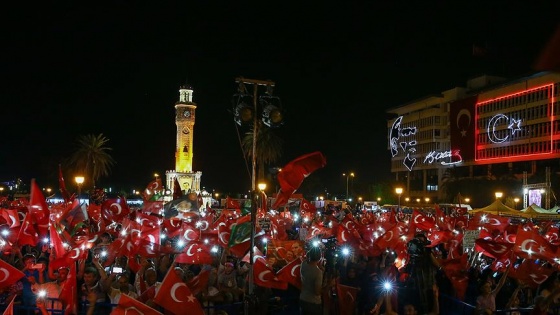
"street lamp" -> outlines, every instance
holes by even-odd
[[[343,173],[343,176],[346,176],[346,193],[345,198],[348,199],[348,187],[349,177],[353,177],[356,175],[352,172],[350,173]]]
[[[503,197],[503,193],[498,191],[499,192],[495,192],[495,195],[496,199],[499,199]]]
[[[0,187],[0,195],[3,195],[4,187]]]
[[[80,202],[81,189],[82,185],[84,182],[85,178],[82,176],[76,176],[75,179],[76,184],[77,182],[78,190],[78,201]]]
[[[248,79],[239,77],[234,80],[238,85],[238,93],[234,95],[235,102],[233,103],[234,122],[240,126],[252,126],[252,145],[251,156],[252,160],[251,179],[252,198],[251,207],[251,218],[250,251],[248,277],[248,293],[244,302],[244,310],[245,314],[249,314],[249,308],[255,306],[254,284],[253,275],[255,238],[257,203],[260,194],[257,191],[256,179],[257,149],[257,140],[261,126],[258,119],[258,104],[261,104],[263,109],[261,115],[262,124],[268,127],[273,128],[281,126],[284,121],[279,98],[272,95],[272,93],[275,83],[269,80],[265,81],[261,80]],[[266,91],[264,95],[258,96],[258,90],[259,86],[266,87]],[[247,90],[246,85],[253,85],[253,92],[252,97]]]
[[[515,208],[517,211],[517,204],[520,200],[517,196],[516,198],[514,198]]]
[[[395,188],[395,191],[398,196],[398,209],[396,210],[400,211],[401,205],[400,207],[401,200],[401,196],[403,192],[403,188],[399,187]]]
[[[470,198],[464,198],[465,203],[468,204],[469,204],[470,200]]]

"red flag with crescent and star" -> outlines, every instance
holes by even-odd
[[[340,313],[338,314],[345,315],[353,315],[356,308],[356,301],[358,292],[358,288],[345,285],[338,284],[337,282],[336,286],[339,303]]]
[[[40,237],[44,237],[48,235],[48,227],[50,215],[50,211],[45,198],[35,179],[32,179],[31,186],[30,199],[28,207],[28,214],[34,219],[32,223],[36,223],[36,228],[37,232]]]
[[[10,286],[26,275],[21,271],[3,260],[0,259],[0,288],[6,288]]]
[[[4,311],[3,315],[14,315],[14,301],[17,296],[18,295],[13,295],[10,302]]]
[[[509,270],[508,276],[512,278],[520,281],[530,287],[536,289],[540,285],[547,280],[550,275],[555,271],[555,268],[547,265],[543,265],[539,263],[532,259],[525,259],[520,265],[515,268],[510,267],[510,272]]]
[[[515,254],[522,258],[533,259],[546,259],[552,264],[556,263],[555,260],[556,252],[558,247],[551,244],[536,230],[530,229],[520,225],[517,232],[516,241],[513,248]]]
[[[299,157],[293,160],[283,167],[281,171],[278,173],[277,178],[281,188],[281,190],[271,208],[275,209],[286,204],[291,196],[300,186],[305,178],[309,176],[314,171],[325,166],[326,164],[326,159],[321,152],[317,151]]]
[[[125,294],[121,294],[121,297],[118,304],[111,313],[111,315],[164,315],[158,311],[139,301]]]
[[[210,270],[208,269],[204,269],[196,276],[191,279],[187,284],[193,295],[197,295],[202,292],[208,287],[208,283],[210,274]]]
[[[278,278],[273,270],[269,267],[267,265],[263,260],[257,259],[253,266],[253,275],[254,283],[262,287],[270,288],[275,289],[286,290],[288,286],[288,282],[282,280]]]
[[[200,303],[193,294],[187,285],[177,274],[172,267],[167,273],[161,284],[159,289],[154,298],[154,302],[171,312],[177,315],[184,314],[188,309],[188,314],[199,315],[203,315],[204,313]]]
[[[302,284],[301,279],[301,275],[300,271],[302,260],[301,256],[292,261],[287,264],[278,271],[277,275],[278,279],[287,282],[300,289]]]
[[[61,164],[59,164],[59,177],[58,175],[59,183],[59,189],[63,198],[66,203],[73,201],[73,199],[76,197],[73,195],[71,196],[68,192],[66,188],[65,182],[63,176]]]
[[[475,127],[476,123],[475,118],[475,105],[478,100],[478,96],[473,96],[452,102],[451,101],[450,108],[449,120],[450,126],[450,137],[452,157],[451,158],[451,162],[455,162],[459,161],[459,155],[464,160],[474,160],[475,144]]]

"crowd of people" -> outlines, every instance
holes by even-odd
[[[232,243],[216,245],[210,260],[195,264],[186,254],[193,248],[169,251],[163,249],[180,238],[189,239],[191,230],[181,230],[179,237],[160,240],[162,247],[148,256],[138,252],[131,254],[122,233],[126,225],[139,221],[138,231],[143,230],[142,223],[150,214],[141,214],[139,209],[133,209],[126,215],[137,218],[121,224],[120,229],[109,230],[90,240],[91,245],[68,265],[60,265],[60,257],[69,253],[57,253],[52,239],[21,246],[14,241],[8,250],[0,251],[1,260],[21,271],[23,276],[12,284],[3,287],[0,280],[0,305],[5,308],[13,301],[19,314],[111,314],[125,296],[164,314],[174,314],[155,297],[169,272],[173,272],[188,288],[207,314],[241,314],[245,307],[251,307],[256,314],[279,313],[363,315],[370,314],[493,314],[499,310],[507,310],[511,314],[556,314],[560,305],[560,279],[557,266],[546,261],[515,257],[507,264],[496,268],[497,259],[472,250],[458,258],[450,257],[450,242],[429,244],[434,232],[427,233],[421,229],[415,229],[414,237],[406,243],[406,262],[389,246],[374,254],[366,255],[347,239],[345,235],[313,235],[312,221],[327,227],[326,218],[349,229],[349,222],[359,222],[361,211],[349,209],[335,209],[334,213],[304,213],[310,220],[305,225],[301,222],[286,225],[282,242],[264,232],[259,234],[254,261],[250,265],[246,250],[240,253]],[[519,275],[515,276],[509,271],[520,272],[522,264],[538,265],[546,276],[531,271],[530,277],[539,279],[532,283],[524,282]],[[287,265],[296,279],[287,283],[280,281],[274,286],[269,286]],[[253,293],[250,289],[249,272],[259,259],[267,270],[254,275]],[[458,259],[462,260],[458,271],[449,274],[450,262]],[[413,218],[409,215],[398,219],[392,214],[391,219],[407,222]],[[137,247],[150,248],[143,245],[141,236],[133,245]],[[74,308],[68,303],[74,296],[78,302]],[[268,272],[275,277],[266,280],[260,278]],[[156,217],[153,222],[162,223],[162,217]],[[76,282],[74,286],[65,285],[71,280]],[[202,234],[198,234],[196,242],[202,239]],[[222,232],[218,232],[218,239],[222,238]],[[268,238],[268,243],[259,241]],[[122,252],[113,252],[118,247]],[[212,224],[219,220],[214,217]]]
[[[288,257],[302,256],[301,271],[301,290],[291,286],[286,290],[257,287],[255,291],[259,302],[259,314],[267,312],[269,304],[278,301],[285,304],[284,309],[300,310],[301,314],[344,314],[341,309],[345,297],[337,296],[336,286],[341,285],[356,288],[355,307],[350,314],[454,314],[449,298],[453,289],[445,275],[438,266],[436,257],[441,254],[437,248],[422,252],[405,272],[397,270],[393,263],[395,257],[388,251],[377,257],[342,256],[329,269],[326,254],[329,249],[317,244],[305,243],[296,240],[289,252]],[[166,314],[165,309],[152,301],[164,276],[171,267],[186,284],[203,273],[208,275],[208,280],[202,289],[194,288],[196,296],[203,305],[210,306],[207,311],[216,314],[212,306],[237,304],[237,308],[229,308],[230,312],[241,312],[248,285],[247,280],[249,264],[225,249],[216,254],[215,263],[202,265],[175,263],[173,254],[162,255],[156,259],[137,258],[141,268],[137,273],[131,270],[126,256],[120,256],[112,266],[104,268],[101,254],[111,243],[111,235],[105,233],[90,251],[88,258],[77,262],[78,297],[80,302],[78,312],[82,314],[110,314],[123,294],[133,298]],[[508,269],[500,274],[492,272],[489,268],[482,269],[474,267],[469,270],[468,286],[465,302],[474,306],[470,313],[481,314],[492,314],[497,310],[513,309],[512,314],[521,314],[522,309],[530,306],[532,314],[548,314],[560,304],[560,279],[557,271],[537,288],[532,288],[508,277]],[[4,307],[14,295],[21,314],[28,313],[54,314],[65,309],[59,298],[70,267],[49,268],[49,263],[54,257],[48,244],[35,247],[27,246],[20,248],[14,245],[9,253],[4,253],[2,259],[21,270],[26,276],[9,287],[2,288],[1,302]],[[290,261],[280,261],[273,253],[266,256],[268,266],[277,271]],[[447,302],[438,294],[442,290],[448,294]],[[419,233],[417,239],[424,244],[428,241]]]

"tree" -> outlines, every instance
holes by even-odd
[[[112,151],[112,148],[106,146],[109,140],[102,134],[96,135],[90,134],[88,135],[83,135],[78,137],[76,150],[70,158],[70,164],[75,167],[77,172],[82,172],[86,178],[91,178],[93,187],[95,188],[95,182],[102,176],[108,176],[111,168],[115,163],[113,157],[107,152]]]
[[[274,133],[271,128],[264,127],[260,122],[257,130],[256,149],[257,173],[257,178],[256,176],[257,183],[265,178],[265,172],[266,166],[277,162],[283,152],[282,148],[283,140]],[[242,149],[245,155],[248,159],[252,159],[253,139],[253,129],[245,134],[245,136],[242,140]]]

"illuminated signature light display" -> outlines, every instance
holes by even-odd
[[[424,159],[424,163],[432,164],[432,163],[436,162],[440,162],[441,165],[452,165],[457,164],[462,162],[463,160],[460,154],[460,150],[456,149],[458,150],[451,150],[442,152],[432,151],[426,155]],[[444,159],[448,159],[452,161],[453,162],[440,161]],[[455,161],[453,161],[453,158],[455,158]]]
[[[518,120],[514,118],[510,118],[502,113],[495,115],[489,120],[487,127],[487,135],[489,140],[494,143],[502,143],[508,140],[509,135],[504,136],[506,137],[501,138],[496,135],[496,129],[497,129],[496,125],[502,120],[508,123],[507,129],[511,130],[512,137],[516,132],[521,130],[520,126],[521,124],[521,119]]]
[[[416,127],[401,127],[403,116],[399,116],[393,123],[389,137],[389,143],[392,156],[394,157],[402,150],[406,155],[402,163],[411,172],[418,160],[410,155],[415,154],[417,150],[416,149],[417,142],[415,139],[407,140],[401,138],[414,136],[418,130]],[[424,159],[424,164],[430,164],[438,162],[442,165],[454,165],[462,162],[463,160],[460,154],[460,150],[451,150],[442,152],[434,151],[429,152]],[[449,162],[443,160],[447,158]]]

